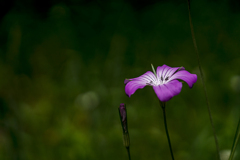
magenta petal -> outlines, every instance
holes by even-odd
[[[163,80],[165,78],[172,76],[180,67],[173,67],[173,68],[168,66],[164,64],[163,66],[158,66],[157,69],[157,75],[158,79],[161,79],[162,76]],[[185,68],[183,67],[180,68],[182,69],[181,70]]]
[[[125,89],[126,94],[130,97],[133,93],[134,94],[137,89],[141,89],[145,87],[147,85],[151,85],[152,83],[157,81],[157,80],[154,74],[150,71],[149,71],[144,74],[136,78],[130,79],[128,79],[130,80],[125,82],[128,82],[124,84],[126,84]]]
[[[177,95],[181,92],[182,84],[182,83],[177,80],[173,80],[169,82],[168,83],[156,86],[153,86],[153,88],[158,97],[160,101],[164,102],[168,101],[173,97]]]
[[[179,79],[184,81],[188,84],[190,88],[192,88],[194,83],[197,81],[197,76],[196,74],[192,74],[185,70],[181,70],[177,72],[172,76],[170,77],[169,81]]]
[[[164,64],[163,66],[158,66],[157,69],[156,73],[159,80],[171,67],[168,66]]]
[[[128,82],[129,82],[132,80],[126,79],[124,81],[125,86]]]

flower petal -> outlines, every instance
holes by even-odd
[[[185,68],[183,67],[175,67],[170,69],[169,69],[165,76],[166,77],[170,77],[178,70],[185,70]]]
[[[125,86],[128,82],[129,82],[132,80],[126,79],[124,81]]]
[[[181,92],[182,84],[182,83],[177,80],[173,80],[165,84],[156,86],[153,86],[153,88],[158,97],[160,101],[164,102],[169,101],[172,97],[177,95]]]
[[[180,67],[173,67],[173,68],[168,66],[164,64],[163,66],[158,66],[157,69],[157,76],[160,81],[162,76],[163,80],[164,79],[168,77],[171,77]],[[185,68],[183,66],[182,68],[181,66],[181,70]]]
[[[156,75],[157,73],[157,77],[160,81],[162,76],[164,79],[163,75],[164,77],[164,75],[171,67],[168,66],[164,64],[163,66],[159,66],[157,67],[157,71]]]
[[[192,88],[194,83],[197,81],[197,76],[196,74],[192,74],[185,70],[181,70],[177,72],[171,77],[170,77],[169,81],[179,79],[184,81],[188,84],[190,88]]]
[[[126,86],[125,87],[125,91],[128,97],[129,97],[133,94],[134,94],[137,89],[141,89],[145,87],[146,85],[150,85],[156,83],[157,79],[155,75],[150,71],[149,71],[144,74],[136,78],[130,79],[128,81],[124,81]]]

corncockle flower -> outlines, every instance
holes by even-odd
[[[125,86],[126,84],[125,89],[126,94],[130,97],[133,93],[134,94],[137,89],[141,89],[148,85],[148,86],[152,86],[157,96],[160,101],[160,104],[163,110],[164,125],[169,145],[170,152],[171,154],[172,160],[174,160],[173,150],[172,150],[169,133],[168,132],[167,124],[165,107],[166,103],[165,102],[169,101],[171,98],[177,95],[181,92],[182,87],[182,83],[177,80],[182,80],[186,82],[189,86],[192,89],[193,85],[197,80],[197,76],[196,74],[192,74],[187,71],[182,67],[175,67],[173,68],[166,65],[164,65],[162,66],[157,67],[157,72],[155,72],[155,70],[153,66],[152,65],[153,72],[149,71],[142,75],[136,78],[128,79],[124,80]]]
[[[165,102],[170,100],[173,97],[177,95],[181,92],[182,87],[182,83],[177,80],[182,80],[186,82],[189,86],[192,89],[193,85],[197,80],[197,76],[196,74],[192,74],[185,70],[184,67],[175,67],[173,68],[166,65],[162,65],[164,66],[159,66],[157,67],[157,71],[156,73],[153,67],[153,72],[149,71],[148,71],[144,74],[136,78],[128,79],[127,78],[124,82],[126,86],[125,85],[125,90],[126,94],[130,97],[133,93],[134,94],[137,89],[141,89],[145,87],[146,85],[151,86],[152,86],[158,98],[161,102]]]

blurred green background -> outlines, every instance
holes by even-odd
[[[187,0],[151,0],[147,1],[139,0],[49,0],[10,0],[6,2],[1,2],[0,31],[0,160],[7,160],[127,160],[127,154],[122,141],[122,131],[117,108],[120,103],[127,103],[128,121],[131,144],[132,160],[166,160],[171,159],[164,128],[162,112],[152,87],[146,87],[128,98],[124,91],[124,79],[136,77],[151,69],[151,62],[156,67],[165,64],[172,67],[183,66],[190,72],[198,75],[198,81],[191,90],[185,83],[180,94],[168,102],[166,110],[170,135],[175,158],[179,160],[212,160],[216,158],[216,151],[202,86],[199,75],[197,60],[192,41],[188,17]],[[192,18],[213,116],[222,156],[222,160],[229,154],[232,144],[240,112],[240,55],[240,2],[236,0],[196,0],[191,2]],[[240,146],[238,145],[235,160],[240,159]]]

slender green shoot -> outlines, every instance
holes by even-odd
[[[152,69],[155,76],[157,77],[155,69],[152,63],[151,65]]]
[[[240,138],[240,117],[239,120],[237,128],[234,139],[232,147],[231,152],[229,159],[229,160],[233,160],[234,155],[238,142]]]
[[[204,80],[201,64],[198,50],[196,41],[194,31],[191,17],[190,6],[190,0],[187,0],[188,2],[189,21],[190,23],[191,33],[192,37],[195,50],[197,57],[199,69],[200,73],[201,81],[203,85],[205,97],[207,105],[208,112],[210,120],[211,125],[213,132],[216,148],[217,152],[217,156],[218,160],[220,160],[220,156],[219,152],[220,153],[218,141],[215,129],[213,122],[211,111],[208,98],[207,93],[206,86],[204,82]]]

